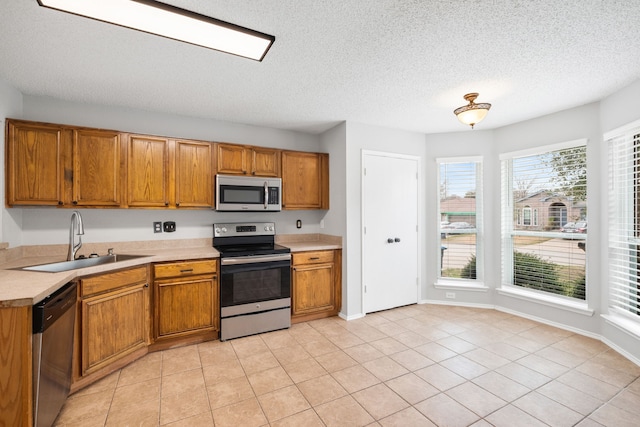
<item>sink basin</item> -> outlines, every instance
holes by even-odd
[[[140,258],[149,256],[147,255],[137,255],[116,254],[112,255],[108,255],[88,258],[82,258],[70,261],[66,261],[43,264],[36,265],[18,268],[20,270],[46,272],[56,273],[70,270],[120,262]]]

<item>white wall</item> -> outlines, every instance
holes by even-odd
[[[3,173],[0,174],[0,242],[8,242],[10,247],[16,247],[22,244],[21,237],[22,217],[20,209],[10,210],[5,207],[5,201],[6,197],[5,190],[4,156],[5,154],[4,145],[6,122],[5,117],[17,117],[22,114],[23,104],[22,94],[11,86],[0,80],[0,123],[2,126],[0,133],[0,163]]]
[[[25,96],[22,114],[14,113],[7,115],[28,120],[84,126],[184,138],[247,144],[305,151],[322,151],[319,136],[282,130],[123,108],[75,103],[46,97]],[[286,211],[275,213],[220,213],[210,210],[193,210],[81,209],[85,226],[84,242],[155,240],[211,237],[213,222],[242,221],[276,221],[277,232],[282,234],[301,233],[316,233],[320,231],[319,224],[326,211]],[[34,208],[8,210],[22,212],[21,235],[21,245],[59,244],[67,242],[71,209]],[[177,221],[177,232],[153,234],[152,221]],[[299,229],[295,228],[296,219],[301,219],[303,227]]]
[[[427,268],[426,285],[424,294],[427,301],[442,301],[448,303],[453,302],[444,295],[449,290],[433,288],[440,268],[439,261],[441,242],[438,229],[440,220],[436,202],[439,196],[439,186],[437,178],[436,158],[449,157],[483,156],[483,200],[484,212],[483,235],[485,266],[485,284],[491,286],[499,282],[499,269],[493,268],[500,263],[500,240],[493,237],[500,234],[499,223],[495,223],[500,215],[500,195],[499,176],[495,171],[499,169],[493,143],[494,131],[469,128],[456,133],[436,134],[426,135],[427,152],[426,157],[425,195],[427,200],[426,228],[427,232],[426,258],[430,263]],[[493,305],[493,292],[464,291],[456,289],[456,302],[484,305]],[[496,181],[498,186],[496,191]]]
[[[323,219],[325,228],[320,231],[331,235],[342,236],[346,236],[347,228],[347,220],[346,216],[347,208],[347,200],[346,183],[347,179],[346,150],[346,123],[344,122],[321,134],[321,141],[322,151],[329,152],[330,164],[330,207]],[[347,239],[343,239],[342,277],[346,279],[349,262],[347,250],[349,243]],[[343,280],[342,293],[342,315],[345,316],[348,298],[347,291],[346,280]]]
[[[345,240],[347,241],[346,256],[348,268],[342,282],[346,285],[346,299],[343,303],[342,313],[348,318],[354,318],[362,315],[363,311],[362,300],[362,256],[361,243],[362,239],[361,206],[361,181],[362,173],[361,158],[363,149],[393,153],[412,155],[424,158],[426,150],[425,138],[424,134],[361,124],[350,122],[346,122],[346,229]],[[425,223],[424,215],[425,207],[421,206],[419,221],[420,225]],[[421,233],[420,240],[421,247],[425,247],[425,233]],[[424,281],[426,267],[423,263],[421,275]],[[425,165],[422,164],[421,176],[425,176]]]

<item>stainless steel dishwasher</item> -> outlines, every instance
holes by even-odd
[[[34,427],[49,427],[53,425],[70,391],[73,347],[73,336],[76,307],[76,283],[69,283],[57,291],[33,306],[33,400]]]

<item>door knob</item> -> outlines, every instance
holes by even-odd
[[[400,238],[397,237],[395,238],[394,239],[395,242],[400,242]]]
[[[389,243],[394,243],[394,239],[390,238],[388,238],[387,241]]]

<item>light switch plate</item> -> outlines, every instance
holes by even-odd
[[[162,222],[153,222],[153,225],[154,233],[162,233]]]

